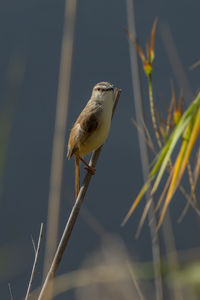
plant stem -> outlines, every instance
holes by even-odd
[[[83,183],[80,189],[79,194],[76,200],[72,209],[69,217],[66,224],[65,228],[58,246],[53,260],[46,278],[41,290],[38,300],[47,299],[52,296],[49,294],[49,289],[51,292],[51,285],[52,281],[55,276],[56,271],[61,261],[62,257],[67,245],[77,218],[83,201],[87,190],[91,179],[92,177],[91,173],[87,172],[84,179]],[[96,150],[93,154],[89,164],[90,166],[95,167],[102,148],[104,146],[102,146]],[[114,112],[117,104],[121,91],[116,89],[115,90],[115,100],[113,110],[113,114]]]
[[[42,239],[43,227],[43,223],[41,223],[39,236],[37,246],[37,248],[34,247],[35,255],[34,261],[33,265],[30,279],[27,291],[25,298],[25,300],[29,300],[28,299],[30,295],[30,292],[34,276],[36,268],[36,267],[38,260],[39,253]]]
[[[159,148],[163,147],[162,146],[160,136],[157,125],[156,121],[154,105],[153,92],[152,78],[152,74],[149,74],[148,77],[148,83],[149,93],[150,109],[152,120],[153,127],[156,137]]]
[[[62,37],[60,65],[57,98],[56,109],[55,124],[53,140],[52,155],[50,177],[50,183],[48,204],[47,227],[45,253],[43,272],[43,276],[45,277],[48,270],[55,251],[58,239],[58,229],[60,206],[60,198],[62,185],[64,153],[65,149],[65,137],[67,120],[69,96],[73,49],[75,21],[77,0],[66,1],[65,0],[64,16],[63,37]]]
[[[156,230],[156,217],[154,213],[154,203],[153,199],[148,189],[146,195],[146,201],[152,201],[152,204],[149,210],[148,215],[149,220],[151,221],[150,226],[150,232],[152,243],[152,256],[154,268],[155,284],[156,295],[155,300],[163,300],[163,282],[161,272],[161,260],[160,253],[159,236]],[[141,84],[140,80],[137,53],[135,47],[131,41],[129,41],[131,66],[133,87],[134,95],[134,101],[136,113],[136,120],[139,127],[144,131],[143,122],[143,112],[142,101]],[[138,130],[138,135],[141,157],[142,168],[144,181],[146,181],[149,175],[149,164],[148,149],[142,134]],[[133,0],[126,0],[127,8],[128,30],[130,32],[136,42],[136,30],[134,16],[134,9]],[[152,84],[151,86],[151,94],[152,92]]]

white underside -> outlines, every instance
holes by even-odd
[[[104,144],[109,134],[110,128],[111,120],[113,105],[113,95],[114,94],[110,93],[106,97],[106,98],[103,102],[103,110],[101,116],[101,124],[99,128],[88,138],[85,144],[83,144],[79,145],[79,155],[82,157],[95,150]]]

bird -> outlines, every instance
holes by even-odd
[[[72,128],[69,136],[67,156],[69,160],[73,155],[75,159],[75,197],[77,198],[80,188],[79,184],[80,178],[80,160],[85,164],[85,169],[93,175],[94,175],[96,170],[91,166],[82,158],[97,149],[104,144],[109,134],[111,122],[113,108],[114,102],[114,86],[108,82],[98,82],[93,88],[91,96],[87,104],[78,117]]]

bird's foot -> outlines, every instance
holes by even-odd
[[[85,165],[84,169],[88,171],[91,175],[95,175],[96,171],[97,170],[93,167],[87,164],[87,163],[84,159],[80,157],[80,159]]]
[[[91,175],[95,175],[96,171],[96,169],[88,165],[89,166],[85,166],[84,169],[88,171]]]

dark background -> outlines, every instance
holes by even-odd
[[[0,5],[0,106],[2,149],[1,161],[0,236],[0,299],[9,299],[8,285],[10,281],[15,299],[22,299],[25,293],[29,278],[34,254],[30,237],[31,233],[37,239],[41,221],[46,225],[53,132],[54,126],[64,14],[64,1],[1,0]],[[98,81],[109,81],[123,91],[113,121],[109,139],[106,143],[98,163],[97,172],[93,179],[86,196],[85,205],[89,211],[107,231],[122,240],[128,249],[130,255],[139,261],[147,261],[152,259],[151,242],[147,221],[138,241],[134,237],[144,204],[141,204],[125,227],[120,229],[120,224],[143,182],[141,168],[140,156],[136,129],[130,119],[135,118],[128,41],[123,29],[127,27],[126,1],[118,0],[101,1],[86,0],[78,2],[76,20],[71,82],[70,89],[70,101],[66,139],[66,145],[71,126],[90,96],[92,88]],[[154,84],[156,105],[163,108],[163,98],[169,103],[171,95],[170,88],[170,79],[174,80],[175,88],[178,95],[180,87],[162,42],[160,25],[168,24],[193,95],[199,87],[199,69],[190,72],[189,67],[199,59],[200,48],[199,35],[199,16],[200,4],[199,0],[171,1],[153,1],[141,0],[135,2],[136,23],[140,44],[144,46],[149,36],[155,16],[159,20],[155,46],[156,56],[154,67]],[[100,238],[80,215],[58,274],[78,269],[84,260],[100,246]],[[171,209],[177,250],[186,250],[200,246],[198,231],[200,223],[195,213],[191,208],[180,225],[176,221],[186,201],[177,193],[176,201],[172,201]],[[65,159],[60,221],[60,235],[73,202],[74,170],[74,161]],[[142,72],[142,88],[145,99],[144,103],[147,125],[151,127],[146,80]],[[45,238],[43,244],[34,286],[36,287],[41,281]],[[66,299],[74,299],[74,292],[69,292]],[[185,97],[185,104],[192,100]]]

